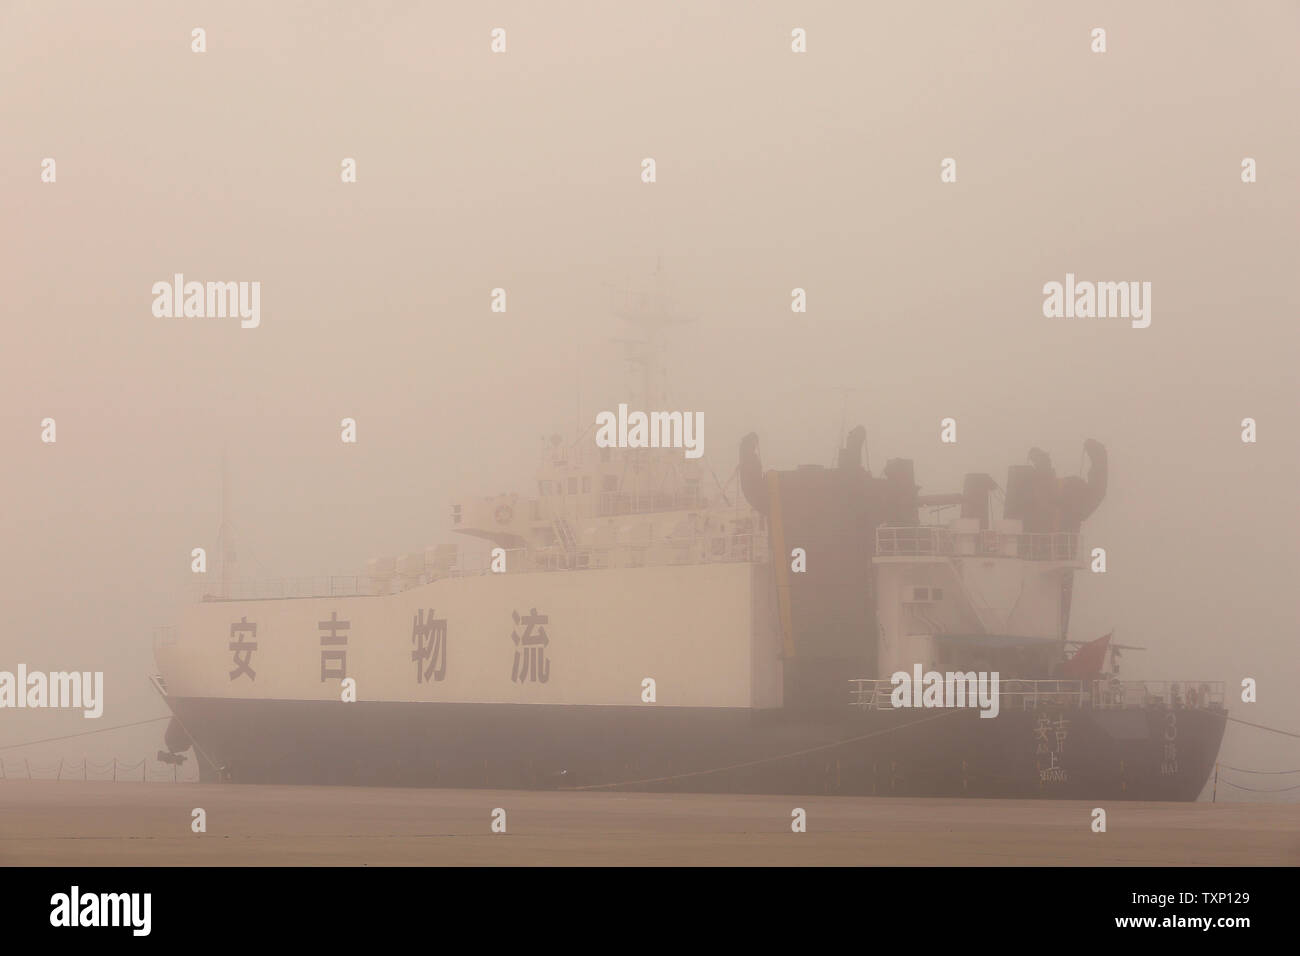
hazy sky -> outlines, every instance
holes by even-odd
[[[925,492],[957,490],[966,471],[1004,472],[1034,444],[1049,450],[1060,473],[1076,473],[1085,437],[1110,448],[1110,496],[1084,529],[1088,544],[1107,547],[1110,572],[1078,579],[1072,633],[1150,647],[1123,660],[1127,678],[1259,680],[1259,704],[1234,706],[1235,715],[1299,731],[1297,333],[1300,214],[1300,12],[1294,3],[885,4],[752,2],[271,4],[0,1],[0,442],[1,666],[108,671],[104,726],[165,713],[144,677],[153,670],[150,627],[171,622],[190,582],[190,548],[217,549],[220,447],[229,446],[242,570],[267,577],[359,572],[367,557],[417,550],[446,537],[452,499],[531,487],[540,438],[622,400],[617,288],[645,285],[661,255],[674,298],[698,320],[673,337],[670,382],[677,407],[705,412],[707,462],[725,480],[742,433],[757,430],[767,468],[831,461],[848,386],[848,425],[866,424],[874,469],[888,457],[912,457]],[[1152,282],[1152,324],[1043,318],[1041,286],[1069,272],[1083,279]],[[177,272],[193,279],[261,281],[263,323],[153,317],[151,285]],[[1230,725],[1222,759],[1244,767],[1300,768],[1300,742]],[[1,756],[137,756],[160,746],[161,724]],[[78,713],[0,712],[0,745],[89,729]],[[939,444],[939,420],[958,419],[958,445]],[[358,445],[338,441],[343,416],[358,420]],[[508,54],[488,52],[494,26],[508,29]],[[509,312],[489,312],[489,291],[508,288]],[[808,314],[790,313],[790,289],[807,289]],[[39,442],[43,417],[58,419],[57,445]],[[341,158],[357,158],[358,183],[340,183]],[[1107,29],[1108,53],[1090,53],[1089,31]],[[1258,420],[1258,444],[1239,441],[1244,416]],[[789,52],[794,26],[808,30],[808,53]],[[958,182],[939,183],[942,158],[957,159]],[[640,182],[641,158],[656,158],[658,183]],[[1244,156],[1258,160],[1258,183],[1239,181]],[[57,159],[57,184],[40,182],[42,158]],[[207,53],[189,51],[194,26],[207,29]]]

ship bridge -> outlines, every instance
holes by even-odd
[[[917,662],[928,668],[942,664],[963,667],[975,662],[1015,672],[1045,674],[1059,653],[1068,613],[1073,572],[1086,566],[1081,536],[1074,532],[1025,532],[1021,519],[997,519],[989,529],[978,518],[958,518],[944,526],[878,527],[873,558],[880,632],[879,671],[909,670]]]

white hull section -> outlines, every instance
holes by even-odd
[[[746,562],[565,572],[514,573],[445,578],[393,595],[207,602],[188,608],[174,635],[156,645],[155,654],[169,697],[340,701],[344,678],[354,680],[357,701],[772,709],[782,706],[780,644],[768,565]],[[643,701],[645,679],[654,680],[655,703]]]

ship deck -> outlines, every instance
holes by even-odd
[[[1010,865],[1155,866],[1159,865],[1300,865],[1300,812],[1294,804],[1110,802],[1106,834],[1090,832],[1092,804],[1077,801],[773,796],[188,784],[0,781],[0,865]],[[495,807],[507,810],[507,834],[490,833],[490,816]],[[207,833],[191,833],[191,811],[198,806],[206,811]],[[792,808],[807,810],[807,833],[790,832]]]

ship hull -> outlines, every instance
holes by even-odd
[[[1224,728],[1222,709],[1136,710],[1045,709],[1003,712],[989,720],[973,710],[849,710],[842,716],[724,708],[626,707],[168,698],[174,712],[196,744],[202,778],[251,783],[547,789],[596,788],[650,791],[989,797],[1190,801],[1201,795],[1216,760]]]

